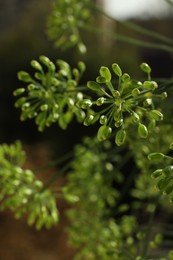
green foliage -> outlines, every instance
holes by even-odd
[[[123,180],[122,174],[114,164],[115,157],[111,157],[109,153],[111,147],[111,143],[107,141],[101,144],[98,143],[97,139],[86,138],[83,144],[75,146],[75,158],[72,162],[72,170],[68,176],[68,183],[63,191],[65,199],[70,202],[76,202],[76,207],[71,209],[67,212],[71,222],[69,232],[71,244],[81,249],[75,258],[76,259],[124,259],[132,255],[137,251],[134,239],[134,234],[137,228],[137,222],[135,216],[124,216],[116,222],[111,216],[112,213],[120,197],[119,191],[112,186],[113,182],[120,184]]]
[[[163,120],[163,114],[157,109],[155,109],[155,102],[158,98],[162,99],[163,93],[158,95],[156,91],[158,87],[158,84],[150,79],[151,69],[148,64],[144,63],[140,66],[144,72],[146,72],[148,76],[148,80],[143,82],[131,79],[131,77],[126,73],[122,73],[122,71],[118,64],[114,63],[112,67],[113,72],[118,76],[118,82],[113,81],[111,71],[106,67],[102,66],[99,71],[100,75],[96,79],[96,81],[89,81],[87,85],[89,89],[95,92],[99,96],[97,100],[86,99],[78,101],[77,105],[81,108],[87,110],[87,115],[83,125],[90,125],[94,123],[98,120],[102,126],[98,129],[97,137],[100,141],[108,139],[111,135],[113,129],[115,132],[115,143],[119,146],[124,144],[129,128],[135,126],[139,137],[142,138],[147,138],[149,126],[157,121]]]
[[[84,86],[79,86],[79,81],[86,67],[82,61],[78,63],[77,68],[71,69],[70,65],[64,60],[58,60],[54,64],[48,57],[41,55],[38,60],[31,60],[31,66],[36,71],[33,76],[23,70],[18,73],[18,79],[25,83],[24,87],[16,89],[13,94],[17,99],[15,106],[21,109],[21,121],[34,118],[40,132],[57,122],[62,129],[66,129],[69,123],[74,119],[86,126],[100,124],[93,137],[86,137],[82,143],[75,146],[73,157],[70,162],[60,158],[59,162],[65,162],[65,166],[58,173],[67,173],[67,183],[62,187],[60,196],[73,205],[66,211],[71,223],[68,228],[69,240],[78,250],[74,259],[115,259],[119,260],[134,259],[138,260],[153,259],[154,249],[162,246],[164,239],[161,227],[153,229],[157,208],[170,210],[170,206],[167,206],[167,197],[161,195],[168,195],[170,201],[173,202],[173,169],[171,151],[173,149],[171,121],[161,103],[166,97],[171,104],[165,88],[172,85],[172,81],[158,83],[151,78],[152,68],[144,61],[139,67],[147,78],[144,80],[133,78],[127,73],[123,71],[117,63],[113,63],[111,69],[105,66],[100,67],[98,76],[95,81],[90,81]],[[57,173],[44,184],[36,178],[33,171],[24,168],[25,154],[19,141],[12,145],[0,145],[0,190],[1,210],[8,208],[12,210],[17,218],[27,214],[28,225],[34,224],[39,229],[44,226],[48,228],[57,223],[59,218],[55,197],[48,188],[57,178]],[[83,53],[87,50],[81,38],[81,33],[83,29],[104,33],[91,24],[92,10],[104,16],[104,12],[88,0],[81,1],[71,0],[55,0],[52,12],[48,19],[48,35],[55,41],[55,45],[63,49],[75,46]],[[138,31],[143,34],[164,42],[164,44],[143,42],[117,35],[112,38],[151,48],[158,48],[172,52],[170,39],[130,23],[128,27]],[[161,254],[158,259],[172,259],[172,251]],[[95,9],[90,10],[94,5]]]
[[[86,51],[86,47],[82,41],[81,36],[80,30],[87,24],[90,22],[90,10],[89,5],[90,7],[91,1],[89,0],[78,1],[76,0],[55,0],[54,3],[53,10],[48,19],[47,28],[48,26],[48,34],[51,39],[55,40],[55,46],[64,49],[77,45],[78,48],[81,53],[85,53]]]
[[[173,202],[173,165],[169,165],[163,168],[160,168],[154,171],[151,175],[151,176],[155,181],[155,185],[158,190],[162,192],[163,195],[169,195],[169,198],[170,202]]]
[[[43,183],[35,177],[33,172],[28,169],[22,169],[21,167],[25,160],[25,154],[21,146],[21,142],[15,142],[17,143],[12,145],[2,144],[0,147],[0,197],[1,202],[0,209],[1,210],[8,208],[14,212],[16,218],[21,218],[25,214],[27,214],[28,222],[29,225],[35,224],[37,229],[41,229],[44,225],[48,229],[53,225],[57,224],[58,220],[58,212],[55,199],[49,190],[43,190]]]
[[[84,117],[84,113],[81,109],[76,106],[76,102],[84,97],[81,92],[77,91],[77,85],[79,80],[85,69],[85,66],[83,62],[78,62],[78,68],[71,69],[69,64],[62,60],[57,60],[56,62],[60,69],[56,70],[56,65],[45,56],[40,56],[39,58],[40,62],[33,60],[31,61],[31,65],[36,71],[33,77],[28,73],[24,71],[20,71],[18,74],[18,79],[28,84],[25,88],[19,88],[14,91],[13,95],[19,97],[17,101],[15,102],[15,106],[21,108],[21,121],[28,119],[35,118],[35,122],[37,125],[39,131],[43,131],[45,127],[49,127],[52,124],[58,122],[59,126],[63,129],[65,129],[72,119],[74,114],[78,121],[82,121]]]

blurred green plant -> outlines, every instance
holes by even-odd
[[[54,197],[49,190],[44,190],[44,186],[42,182],[36,178],[34,174],[31,170],[22,168],[26,156],[19,141],[12,145],[2,144],[0,147],[0,201],[1,199],[0,211],[8,208],[14,212],[16,218],[21,218],[25,214],[27,214],[27,221],[29,225],[35,224],[37,229],[41,229],[44,225],[47,229],[58,223],[58,211],[56,205],[56,201]]]
[[[48,33],[49,37],[55,41],[55,46],[64,49],[77,45],[78,48],[81,53],[85,53],[86,51],[86,47],[81,38],[81,35],[80,30],[86,26],[84,25],[89,23],[91,19],[90,10],[91,1],[89,0],[78,1],[74,0],[56,0],[53,5],[52,12],[48,18],[47,29],[48,27]]]

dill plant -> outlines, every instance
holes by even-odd
[[[39,131],[44,131],[46,127],[56,124],[65,130],[71,121],[75,120],[87,127],[94,124],[98,127],[96,132],[93,136],[85,137],[81,144],[76,144],[72,155],[59,159],[56,164],[63,161],[67,164],[56,175],[46,183],[42,183],[31,169],[23,169],[23,164],[26,157],[19,140],[13,145],[1,144],[0,149],[0,187],[1,210],[8,208],[12,210],[17,218],[22,217],[25,213],[28,218],[28,224],[35,225],[37,229],[49,228],[58,223],[59,216],[57,195],[51,191],[51,186],[61,174],[67,174],[67,183],[59,190],[61,196],[69,203],[73,205],[67,212],[70,222],[68,229],[69,241],[78,250],[74,259],[120,259],[124,260],[129,259],[172,259],[172,250],[161,251],[164,240],[164,230],[157,226],[156,230],[152,230],[158,210],[165,210],[173,200],[173,196],[172,133],[172,125],[162,104],[169,98],[166,91],[167,81],[161,84],[152,78],[152,68],[146,63],[139,64],[139,69],[143,72],[145,79],[141,81],[132,77],[115,62],[109,67],[103,65],[98,70],[98,78],[88,80],[85,85],[80,85],[80,80],[85,70],[85,64],[80,60],[74,69],[66,61],[58,59],[55,64],[47,57],[42,55],[36,60],[32,60],[31,64],[33,71],[32,75],[25,71],[20,71],[17,78],[23,82],[23,87],[14,90],[15,102],[15,107],[21,110],[21,120],[34,119]],[[80,52],[84,53],[87,49],[81,35],[81,31],[91,31],[100,34],[101,28],[94,29],[94,19],[92,13],[97,12],[111,19],[105,12],[92,1],[86,0],[81,2],[74,0],[55,0],[51,13],[48,18],[47,28],[49,37],[55,41],[56,47],[66,49],[76,46]],[[124,26],[155,39],[155,41],[147,42],[121,35],[111,35],[104,31],[108,37],[131,44],[173,52],[173,44],[172,39],[134,24],[121,22]],[[160,255],[155,258],[156,248],[160,251]],[[134,164],[129,172],[128,163]],[[145,220],[141,222],[140,215],[145,216]]]

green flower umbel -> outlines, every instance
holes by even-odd
[[[48,35],[49,35],[51,39],[55,40],[55,45],[63,49],[66,49],[73,46],[77,46],[80,52],[84,53],[86,51],[86,47],[83,43],[81,39],[80,30],[85,26],[83,25],[88,24],[88,23],[90,19],[90,10],[89,8],[90,0],[84,0],[80,1],[74,0],[55,0],[54,2],[54,6],[53,10],[48,19]]]
[[[115,134],[115,143],[119,146],[125,142],[127,134],[127,130],[133,125],[134,126],[133,131],[136,131],[138,136],[141,138],[147,138],[149,129],[155,126],[155,122],[163,119],[162,113],[158,110],[154,108],[154,99],[160,97],[162,100],[163,94],[159,95],[152,94],[158,86],[156,82],[151,80],[150,75],[151,70],[148,64],[145,63],[141,64],[141,68],[148,76],[148,80],[143,82],[132,80],[127,73],[122,73],[122,70],[117,63],[112,64],[112,69],[115,75],[118,76],[118,82],[112,79],[112,74],[108,67],[102,66],[99,71],[100,75],[96,79],[96,81],[89,81],[87,85],[89,89],[95,91],[98,96],[98,99],[94,101],[88,98],[78,101],[77,105],[81,108],[87,110],[87,114],[83,124],[87,126],[92,124],[99,120],[101,125],[98,131],[97,136],[100,141],[107,139],[112,135],[113,129],[117,130]]]
[[[37,179],[32,171],[28,169],[23,169],[22,166],[25,160],[25,154],[19,141],[14,144],[10,145],[4,144],[0,145],[0,210],[10,209],[11,211],[15,213],[15,217],[18,218],[22,217],[23,215],[27,215],[28,219],[28,224],[31,225],[35,224],[36,228],[39,229],[43,227],[49,228],[58,223],[59,214],[56,205],[56,200],[53,194],[49,190],[45,189],[43,183]]]
[[[75,105],[76,101],[81,100],[83,97],[81,92],[77,91],[78,82],[85,69],[84,63],[80,62],[78,64],[78,68],[71,69],[69,64],[62,60],[57,60],[57,64],[59,68],[57,69],[54,63],[44,56],[39,57],[40,62],[33,60],[31,61],[31,65],[36,71],[33,78],[29,73],[21,70],[18,74],[19,81],[20,80],[27,83],[27,86],[23,88],[19,88],[14,91],[14,96],[20,96],[18,100],[15,102],[15,106],[21,108],[21,120],[25,120],[28,118],[35,118],[35,121],[38,126],[38,131],[43,131],[45,127],[49,127],[53,123],[58,122],[60,127],[64,129],[66,128],[68,124],[72,119],[73,115],[75,115],[78,121],[81,122],[85,115],[82,109],[81,109]]]

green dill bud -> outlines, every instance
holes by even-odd
[[[72,71],[73,75],[74,75],[75,79],[79,79],[80,75],[80,73],[78,69],[74,68]]]
[[[140,66],[141,70],[148,74],[150,74],[151,73],[151,69],[149,65],[146,63],[142,63]]]
[[[118,90],[114,90],[112,93],[113,97],[118,98],[120,97],[120,92]]]
[[[47,57],[43,55],[42,54],[39,58],[39,59],[42,63],[47,64],[50,62],[50,59]]]
[[[87,49],[85,45],[81,42],[77,45],[77,46],[80,53],[84,54],[85,52],[86,54]]]
[[[137,81],[136,84],[137,88],[143,87],[141,86],[143,85],[141,81]]]
[[[38,188],[42,188],[43,187],[43,183],[39,180],[35,180],[35,186]]]
[[[141,93],[139,89],[138,88],[134,88],[131,93],[132,93],[133,98],[134,97],[138,97],[140,94]]]
[[[161,95],[161,99],[163,100],[167,98],[167,92],[162,92]]]
[[[126,73],[124,73],[121,78],[123,82],[127,82],[130,81],[130,75]]]
[[[148,126],[148,130],[151,131],[156,127],[156,120],[152,119],[149,124]]]
[[[42,105],[41,104],[40,110],[43,111],[47,111],[48,109],[48,105],[46,104]]]
[[[94,117],[94,115],[88,115],[85,119],[83,124],[86,126],[90,126],[88,125],[92,124]]]
[[[119,77],[123,76],[122,75],[122,71],[118,64],[117,63],[113,63],[112,66],[112,68],[115,74]]]
[[[32,110],[28,113],[28,118],[32,119],[33,118],[37,116],[37,112],[36,112]]]
[[[19,88],[17,89],[13,92],[14,97],[15,96],[18,96],[24,93],[25,91],[25,89],[23,88]]]
[[[70,98],[70,96],[67,100],[67,105],[68,103],[69,107],[73,107],[75,103],[73,98]]]
[[[49,65],[48,63],[48,68],[49,70],[54,72],[56,69],[56,68],[53,62],[50,61]]]
[[[26,120],[29,116],[30,114],[30,109],[26,109],[24,110],[23,110],[21,114],[20,119],[22,121]]]
[[[27,102],[23,104],[21,108],[23,112],[24,111],[27,110],[30,106],[30,104],[31,103]]]
[[[140,119],[139,115],[135,112],[133,111],[131,116],[133,121],[133,122],[137,123],[141,120]]]
[[[67,77],[67,79],[69,75],[69,71],[65,69],[61,69],[60,71],[59,69],[59,75],[65,77]]]
[[[169,185],[164,188],[162,193],[164,194],[162,195],[168,195],[173,192],[173,183]]]
[[[163,172],[164,176],[167,176],[173,173],[173,165],[170,165],[168,166],[163,169]]]
[[[43,81],[44,77],[41,73],[37,72],[34,74],[34,76],[35,78],[41,81],[42,79]]]
[[[157,233],[154,239],[154,241],[157,245],[161,243],[163,240],[163,235],[161,233]]]
[[[81,107],[79,108],[87,109],[91,107],[92,105],[92,101],[89,99],[84,99],[82,100],[81,100],[77,102],[77,106]]]
[[[54,86],[60,86],[61,83],[60,80],[59,80],[54,77],[53,76],[50,80],[51,84]]]
[[[163,185],[164,187],[165,182],[165,178],[164,177],[160,177],[160,179],[159,177],[156,183],[156,187],[158,190],[162,190]]]
[[[26,101],[26,98],[24,97],[22,97],[18,99],[15,103],[15,107],[19,107],[23,105]]]
[[[166,156],[162,153],[151,153],[148,155],[148,159],[151,160],[155,160],[158,161],[156,160],[161,160]]]
[[[99,106],[103,105],[103,104],[105,100],[105,98],[103,97],[101,97],[96,100],[96,105]]]
[[[52,122],[56,122],[60,115],[58,114],[60,113],[52,113],[54,114],[50,116],[52,116]]]
[[[102,77],[103,76],[99,76],[96,78],[96,82],[102,84],[102,83],[106,83],[107,82],[106,78]]]
[[[122,114],[120,111],[115,111],[114,114],[114,121],[119,121],[117,120],[123,119]]]
[[[153,105],[151,104],[153,103],[151,98],[146,98],[148,99],[144,100],[143,105],[146,107]]]
[[[105,124],[107,123],[107,119],[108,120],[106,115],[102,115],[100,118],[100,124],[106,125]]]
[[[37,125],[43,124],[45,121],[46,115],[46,111],[42,111],[41,114],[40,112],[36,118],[36,120],[35,120]]]
[[[83,93],[82,92],[78,92],[76,96],[76,99],[79,101],[83,99]]]
[[[42,63],[48,67],[49,67],[50,63],[51,62],[49,58],[43,55],[42,54],[39,58],[39,59]]]
[[[84,72],[86,70],[86,66],[84,62],[80,61],[78,63],[78,67],[81,72]]]
[[[101,90],[101,86],[96,82],[94,81],[91,81],[87,82],[87,87],[92,90],[95,91],[100,91]]]
[[[149,113],[150,118],[155,120],[158,121],[159,121],[163,120],[163,115],[160,111],[156,110],[151,110]]]
[[[156,170],[151,174],[151,178],[155,179],[161,176],[163,172],[163,170],[162,169],[158,169]]]
[[[28,91],[31,91],[37,89],[35,88],[39,88],[34,84],[29,84],[27,87]]]
[[[142,257],[140,256],[138,256],[134,259],[137,260],[142,260]]]
[[[38,61],[34,60],[31,61],[31,66],[35,69],[41,71],[42,71],[42,67]]]
[[[124,144],[126,137],[126,131],[123,129],[121,129],[116,133],[115,142],[117,145],[118,146],[120,146]]]
[[[107,139],[108,139],[112,132],[112,128],[105,125],[102,125],[99,129],[97,133],[97,137],[99,141],[103,141]]]
[[[73,203],[71,204],[78,202],[80,199],[78,196],[66,193],[64,193],[64,199],[69,203]]]
[[[78,122],[83,122],[83,121],[85,117],[85,112],[83,110],[79,109],[77,109],[76,111],[75,109],[75,114]]]
[[[139,122],[138,129],[138,133],[139,137],[143,138],[147,138],[148,134],[148,130],[146,126],[144,124],[140,123]]]
[[[60,69],[69,71],[70,69],[70,67],[68,63],[63,60],[59,59],[56,61],[57,65],[61,68]]]
[[[144,81],[143,86],[143,87],[147,89],[151,89],[153,92],[157,87],[158,89],[158,86],[156,82],[154,81]]]
[[[115,121],[115,127],[117,127],[117,128],[121,126],[122,126],[123,122],[123,119],[118,119],[120,120]]]
[[[26,82],[32,82],[32,79],[30,75],[28,75],[30,74],[24,71],[20,71],[20,73],[19,71],[17,75],[19,80]]]
[[[102,78],[103,76],[106,80],[106,82],[110,82],[111,80],[111,75],[110,71],[107,67],[103,66],[102,66],[99,71]]]

